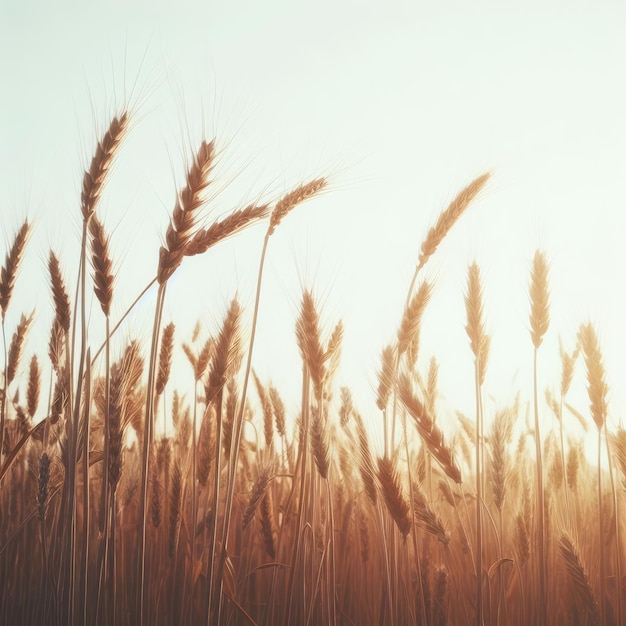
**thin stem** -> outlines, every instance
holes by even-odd
[[[566,467],[564,444],[563,414],[563,395],[561,395],[559,407],[559,427],[560,435],[561,457],[562,468],[564,480],[566,501],[566,509],[568,522],[571,526],[572,523],[570,511],[570,506],[568,482]]]
[[[617,583],[616,587],[617,605],[617,624],[622,624],[623,610],[621,587],[622,582],[621,553],[619,546],[621,546],[620,539],[620,517],[618,493],[615,486],[615,482],[613,474],[613,463],[610,450],[608,435],[608,430],[605,422],[604,427],[605,441],[606,445],[612,494],[613,498],[615,531],[615,543],[618,548],[616,551],[616,577]]]
[[[222,551],[218,567],[220,574],[223,570],[229,536],[230,525],[237,472],[239,450],[243,428],[243,418],[245,407],[247,391],[251,369],[251,365],[259,310],[263,271],[270,236],[269,229],[265,236],[259,264],[255,300],[248,352],[240,403],[238,408],[236,421],[232,426],[231,447],[229,458],[229,466],[228,479],[225,502],[222,544]]]
[[[225,560],[225,548],[223,544],[218,563],[217,577],[215,570],[215,555],[217,548],[217,530],[219,503],[219,488],[221,469],[221,455],[222,419],[223,387],[218,392],[215,400],[216,416],[215,455],[214,483],[213,488],[213,514],[211,518],[210,537],[210,551],[208,565],[207,578],[209,582],[208,595],[208,624],[219,625],[219,618],[218,614],[222,588],[221,571],[222,558]],[[214,588],[216,584],[220,586],[218,593],[214,595]],[[215,621],[211,621],[213,615]]]
[[[598,512],[598,528],[599,550],[599,600],[600,608],[601,626],[606,626],[605,588],[605,562],[604,531],[604,519],[602,501],[602,474],[601,463],[602,441],[602,431],[598,428],[597,465]],[[617,592],[619,596],[620,591],[621,581],[617,581]]]
[[[292,549],[292,554],[287,597],[287,604],[285,616],[285,626],[289,626],[292,622],[291,615],[293,600],[293,594],[296,571],[296,566],[300,552],[301,537],[303,528],[303,516],[306,486],[308,447],[310,378],[306,364],[303,364],[303,371],[302,396],[302,412],[301,421],[302,437],[301,446],[299,451],[300,463],[300,491],[298,507],[297,520],[294,538],[295,545]]]
[[[109,317],[107,314],[105,322],[106,341],[105,342],[105,374],[104,405],[104,447],[102,473],[101,514],[100,525],[103,532],[102,543],[103,541],[103,560],[100,564],[100,568],[104,568],[104,580],[110,583],[107,579],[109,551],[109,475],[110,453],[110,416],[109,412],[110,408],[110,352],[109,329]],[[104,610],[105,622],[108,622],[109,614],[109,594],[107,590],[104,593]],[[108,585],[104,586],[108,591]]]
[[[120,327],[126,318],[138,303],[141,299],[156,282],[158,278],[154,277],[149,283],[141,292],[130,305],[122,316],[109,332],[107,332],[107,337],[103,343],[95,353],[91,362],[92,367],[104,348],[105,348],[109,340],[116,332]]]
[[[538,399],[538,390],[537,361],[538,349],[535,347],[533,362],[533,390],[536,454],[537,480],[537,499],[536,504],[538,548],[539,580],[539,623],[547,624],[546,581],[545,540],[544,515],[544,497],[541,440],[539,422]]]
[[[0,468],[2,465],[4,446],[5,422],[6,409],[8,366],[8,361],[5,322],[5,318],[3,315],[2,320],[2,332],[4,356],[4,377],[2,395],[0,399]]]
[[[69,556],[68,615],[68,622],[72,625],[75,604],[76,560],[76,543],[77,539],[76,532],[77,515],[76,506],[76,476],[77,450],[81,400],[86,351],[87,337],[86,304],[86,246],[88,223],[88,218],[83,222],[83,230],[81,252],[80,290],[80,309],[81,337],[80,352],[76,391],[72,408],[73,414],[69,427],[70,431],[68,435],[68,468],[69,517],[70,521],[68,531],[70,550]]]
[[[483,595],[482,572],[483,567],[482,562],[482,510],[483,494],[482,471],[482,444],[483,430],[480,399],[479,362],[479,356],[477,355],[475,361],[475,389],[476,431],[475,452],[476,474],[476,489],[477,493],[476,508],[476,620],[477,626],[483,626]]]
[[[138,584],[138,594],[139,625],[143,626],[145,614],[144,603],[146,595],[145,590],[145,560],[148,480],[150,448],[152,436],[152,427],[154,407],[154,395],[155,377],[161,319],[166,290],[167,282],[159,284],[152,337],[148,381],[146,396],[145,421],[144,425],[142,463],[139,526],[139,539],[138,572],[137,580]]]
[[[90,428],[89,412],[91,389],[91,372],[89,354],[88,349],[86,360],[87,364],[84,414],[83,469],[83,526],[84,548],[82,573],[83,589],[83,623],[87,624],[88,604],[89,543],[90,515],[90,455],[89,450]]]

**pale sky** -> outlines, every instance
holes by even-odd
[[[269,247],[254,364],[264,381],[272,378],[296,415],[300,364],[293,332],[303,285],[315,289],[328,333],[340,317],[346,326],[342,369],[336,383],[352,387],[359,410],[376,423],[375,391],[380,349],[393,339],[423,236],[458,190],[486,169],[494,173],[491,181],[426,268],[437,287],[423,324],[422,369],[434,353],[440,362],[441,420],[453,420],[453,409],[472,412],[472,359],[465,333],[464,294],[468,264],[477,259],[483,272],[487,329],[492,335],[492,353],[486,381],[487,411],[510,402],[519,388],[524,401],[531,398],[532,345],[528,333],[528,275],[535,248],[544,248],[551,263],[552,324],[540,356],[541,388],[558,385],[558,334],[571,349],[579,323],[590,319],[598,328],[611,388],[611,427],[623,419],[626,394],[621,387],[626,368],[626,302],[621,278],[626,262],[623,180],[626,174],[626,38],[626,5],[621,2],[528,2],[512,7],[500,2],[246,2],[5,2],[0,10],[2,80],[0,153],[3,247],[27,214],[36,224],[7,324],[11,329],[22,311],[37,307],[36,327],[25,353],[45,356],[52,309],[45,266],[50,245],[60,254],[69,286],[75,282],[79,231],[80,177],[112,115],[128,104],[135,122],[121,149],[99,211],[109,234],[118,277],[113,310],[114,320],[156,272],[158,253],[188,156],[205,136],[215,136],[223,152],[214,188],[221,191],[206,209],[207,221],[259,197],[273,200],[301,181],[324,174],[331,177],[331,191],[295,211],[279,228]],[[213,333],[236,291],[250,316],[264,227],[258,227],[199,259],[186,260],[169,287],[164,319],[176,321],[178,341],[189,340],[197,318]],[[123,336],[148,339],[154,303],[152,292],[137,309]],[[575,404],[586,411],[583,366],[578,364]],[[101,313],[94,304],[91,332],[101,333]]]

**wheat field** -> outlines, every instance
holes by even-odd
[[[160,251],[154,250],[156,274],[145,288],[157,288],[151,342],[130,339],[121,353],[111,346],[124,320],[112,319],[111,306],[118,281],[109,249],[109,232],[98,211],[116,153],[122,148],[132,115],[123,109],[100,138],[81,182],[80,213],[82,232],[77,285],[71,286],[54,251],[48,252],[47,267],[54,318],[47,346],[27,344],[38,314],[24,313],[14,328],[5,323],[6,313],[21,288],[20,269],[33,225],[25,220],[8,247],[0,276],[0,302],[5,353],[0,412],[0,624],[298,625],[626,625],[625,526],[626,430],[608,425],[608,387],[596,327],[586,320],[560,351],[559,386],[551,390],[538,370],[544,336],[551,331],[549,258],[543,250],[535,254],[528,279],[528,359],[534,362],[533,384],[492,416],[484,405],[483,383],[491,362],[480,266],[469,264],[465,295],[467,344],[457,346],[474,358],[475,413],[441,414],[438,404],[438,360],[420,352],[421,319],[436,286],[424,278],[424,267],[491,178],[488,172],[468,183],[441,214],[423,240],[393,342],[381,348],[377,388],[371,398],[355,398],[337,379],[344,330],[341,320],[322,333],[324,314],[313,291],[303,290],[293,335],[301,356],[300,411],[289,415],[281,392],[252,368],[258,313],[264,305],[262,284],[265,253],[289,213],[307,201],[322,202],[330,182],[325,176],[305,181],[281,198],[242,207],[205,226],[203,208],[216,157],[216,142],[200,139],[176,198]],[[253,310],[245,312],[237,298],[213,313],[222,319],[221,327],[209,337],[181,328],[164,316],[168,282],[176,272],[185,272],[185,257],[204,254],[224,240],[259,222],[266,225]],[[574,406],[568,401],[577,368],[585,378],[588,406]],[[177,352],[186,360],[188,387],[176,389],[170,379]],[[365,415],[376,414],[383,444],[375,445]],[[584,453],[581,426],[597,448],[594,462]],[[106,339],[101,346],[90,339],[90,327],[99,323]],[[88,316],[87,301],[96,297],[99,315]],[[521,406],[531,407],[526,421]]]

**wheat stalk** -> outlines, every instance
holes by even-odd
[[[468,268],[468,285],[465,297],[466,316],[467,320],[465,328],[474,358],[475,400],[476,423],[475,436],[475,474],[477,498],[476,509],[476,626],[483,626],[483,582],[482,578],[483,560],[483,524],[482,520],[483,498],[483,480],[484,438],[483,433],[482,390],[486,369],[490,344],[490,339],[485,330],[483,319],[483,303],[482,286],[479,265],[474,261]]]
[[[531,326],[531,336],[534,347],[538,349],[542,343],[543,337],[547,331],[550,323],[549,310],[548,267],[545,253],[537,249],[534,256],[531,274],[530,294],[531,302],[530,324]]]
[[[587,389],[590,405],[590,411],[598,430],[597,463],[597,483],[598,505],[599,570],[600,586],[599,592],[600,600],[600,619],[602,626],[605,626],[606,613],[605,608],[605,573],[604,526],[601,458],[602,448],[602,429],[606,427],[606,421],[608,409],[607,400],[608,386],[605,380],[605,372],[597,335],[592,324],[588,323],[581,325],[578,334],[578,339],[583,353],[587,378]]]

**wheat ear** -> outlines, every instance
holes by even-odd
[[[215,153],[214,142],[203,141],[200,146],[186,175],[186,185],[178,195],[177,199],[167,231],[165,245],[160,248],[157,276],[159,284],[164,284],[180,265],[187,252],[197,226],[198,211],[204,200],[204,192],[210,183],[209,176],[214,163]]]
[[[328,182],[325,177],[321,177],[304,184],[300,185],[285,195],[281,200],[277,202],[271,215],[268,231],[268,235],[272,235],[281,222],[296,206],[309,199],[317,195],[327,186]]]
[[[19,229],[14,239],[13,245],[11,247],[5,258],[5,262],[0,271],[0,308],[2,312],[3,321],[10,302],[28,238],[30,234],[31,228],[29,223],[26,220]]]
[[[604,525],[602,477],[601,461],[602,443],[602,430],[606,428],[606,421],[608,408],[607,403],[608,386],[605,380],[605,372],[597,335],[592,324],[588,323],[580,326],[578,337],[584,357],[587,379],[587,388],[590,405],[590,411],[598,430],[597,463],[598,526],[599,554],[599,574],[600,586],[599,591],[601,624],[605,625],[605,558]]]
[[[217,220],[207,228],[199,231],[191,238],[184,252],[184,256],[192,256],[205,253],[209,249],[224,240],[236,234],[251,225],[263,219],[267,216],[269,209],[267,205],[251,205],[243,209],[234,211],[232,214],[220,220]]]
[[[54,252],[50,251],[48,267],[49,269],[56,321],[66,334],[69,332],[71,319],[69,298],[62,275],[58,259]]]
[[[84,172],[81,196],[81,209],[84,221],[88,219],[95,211],[101,195],[103,185],[121,141],[127,131],[129,120],[128,112],[124,111],[119,117],[114,117],[111,121],[109,127],[102,139],[98,144],[89,168]]]
[[[412,391],[410,379],[404,373],[400,378],[398,387],[400,399],[413,419],[419,434],[433,456],[439,463],[444,471],[451,479],[460,484],[462,480],[460,469],[456,462],[451,448],[445,444],[443,435],[439,428],[434,424],[432,417],[428,415],[423,404]]]
[[[593,624],[600,624],[600,613],[597,602],[592,591],[587,573],[581,560],[577,549],[572,539],[565,534],[562,534],[559,540],[559,551],[562,561],[565,566],[570,584],[570,601],[583,609],[587,614]]]
[[[531,328],[531,336],[535,349],[539,348],[548,329],[550,320],[549,313],[548,266],[545,255],[542,251],[537,250],[534,257],[531,274],[530,294],[531,302],[530,324]]]
[[[482,626],[483,622],[483,525],[482,521],[483,507],[483,470],[484,448],[482,400],[482,387],[485,375],[490,343],[490,339],[485,331],[483,319],[483,307],[482,286],[479,265],[474,261],[468,268],[468,288],[465,296],[466,316],[467,320],[465,329],[470,341],[470,345],[474,358],[475,408],[476,417],[475,444],[475,474],[477,498],[476,508],[476,626]]]
[[[261,501],[265,495],[271,478],[271,470],[269,466],[261,468],[261,469],[250,493],[250,497],[242,518],[242,525],[244,529],[247,527],[252,520]]]
[[[112,270],[112,264],[109,253],[109,241],[102,224],[94,214],[89,221],[89,230],[91,235],[92,251],[92,262],[94,270],[94,286],[95,294],[100,304],[102,310],[105,316],[109,317],[113,294],[113,288],[114,278]]]
[[[583,352],[587,377],[587,386],[590,405],[590,411],[598,430],[602,429],[606,421],[607,413],[607,404],[606,397],[608,390],[608,386],[605,381],[605,372],[596,332],[592,324],[589,323],[581,326],[578,336]]]
[[[27,317],[22,314],[18,325],[13,335],[8,353],[6,376],[7,385],[10,385],[14,379],[18,370],[26,337],[34,316],[34,311]]]
[[[27,409],[29,417],[33,418],[37,410],[39,402],[41,383],[41,372],[37,356],[33,356],[30,363],[29,372],[27,392]]]
[[[539,573],[539,601],[540,619],[547,620],[547,591],[545,501],[544,491],[540,425],[538,405],[538,387],[537,372],[538,350],[549,327],[549,306],[548,267],[544,252],[536,250],[533,260],[529,292],[531,301],[530,322],[530,333],[534,348],[533,363],[533,382],[535,441],[536,447],[537,497],[537,522]]]
[[[442,241],[470,204],[484,186],[490,177],[490,173],[485,173],[477,178],[459,192],[450,204],[440,215],[436,223],[429,231],[426,238],[421,246],[421,250],[418,262],[417,272],[423,267],[434,253]]]
[[[305,290],[303,294],[301,306],[301,312],[296,325],[296,337],[303,361],[306,363],[311,379],[314,385],[316,397],[320,397],[322,385],[325,375],[325,354],[321,344],[318,314],[313,297],[310,291]]]
[[[160,396],[163,392],[170,376],[172,359],[175,325],[171,321],[163,330],[160,349],[158,369],[156,381],[156,395]]]
[[[402,535],[406,537],[410,531],[412,523],[411,518],[410,508],[400,482],[398,473],[392,460],[384,457],[378,457],[378,477],[386,506]]]
[[[450,542],[450,537],[439,515],[431,507],[417,484],[413,484],[413,507],[416,519],[427,531],[439,540],[442,544],[446,545]]]

